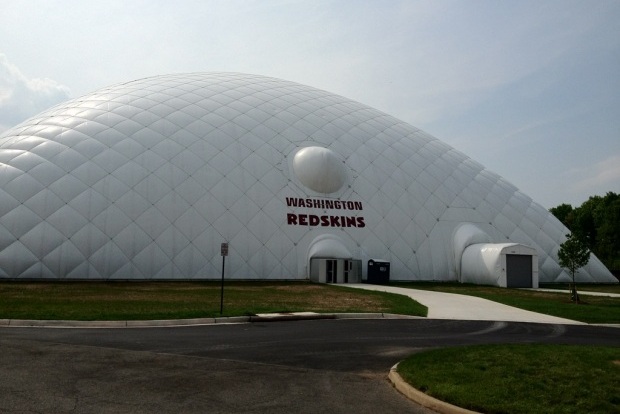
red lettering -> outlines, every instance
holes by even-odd
[[[366,227],[365,218],[363,217],[349,216],[331,216],[325,215],[319,216],[310,214],[301,214],[287,213],[287,225],[294,225],[330,227],[353,227],[362,228]],[[303,202],[303,199],[299,199],[300,202]]]

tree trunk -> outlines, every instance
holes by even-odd
[[[574,281],[570,284],[571,300],[574,303],[579,303],[580,301],[579,296],[577,292],[576,285],[576,284]]]

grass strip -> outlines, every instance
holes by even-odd
[[[464,408],[485,413],[537,414],[542,413],[620,413],[620,347],[577,346],[537,344],[522,345],[481,345],[433,350],[412,355],[398,365],[398,373],[412,386],[436,398]]]
[[[429,290],[475,296],[511,306],[535,312],[588,323],[615,324],[620,323],[620,298],[597,296],[591,296],[581,295],[581,303],[577,304],[571,302],[569,293],[555,292],[546,292],[475,285],[471,284],[415,282],[413,283],[396,283],[395,286],[416,289]],[[615,293],[619,286],[613,285],[604,286],[599,285],[599,291]],[[587,290],[583,286],[578,289]]]
[[[179,319],[207,317],[252,315],[262,313],[307,311],[325,313],[348,312],[379,312],[421,316],[426,316],[427,311],[425,307],[405,296],[305,282],[226,282],[224,289],[224,313],[220,316],[220,282],[1,282],[0,287],[0,319],[73,320],[128,320]]]

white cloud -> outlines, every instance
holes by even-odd
[[[14,64],[10,63],[4,54],[0,54],[0,133],[22,121],[56,104],[68,99],[70,95],[69,88],[51,79],[43,78],[27,78]]]
[[[620,155],[614,155],[595,164],[582,168],[576,168],[567,172],[568,181],[571,182],[570,187],[576,192],[590,191],[590,195],[603,195],[609,191],[620,191]]]

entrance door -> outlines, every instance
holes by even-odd
[[[326,260],[326,283],[338,283],[337,277],[338,275],[338,260],[333,260],[330,259]]]
[[[506,271],[507,287],[512,288],[531,288],[533,283],[532,280],[532,256],[528,255],[518,255],[508,254],[506,257]]]
[[[361,283],[361,260],[347,259],[338,259],[314,258],[310,260],[310,266],[309,277],[311,281],[322,283]]]

